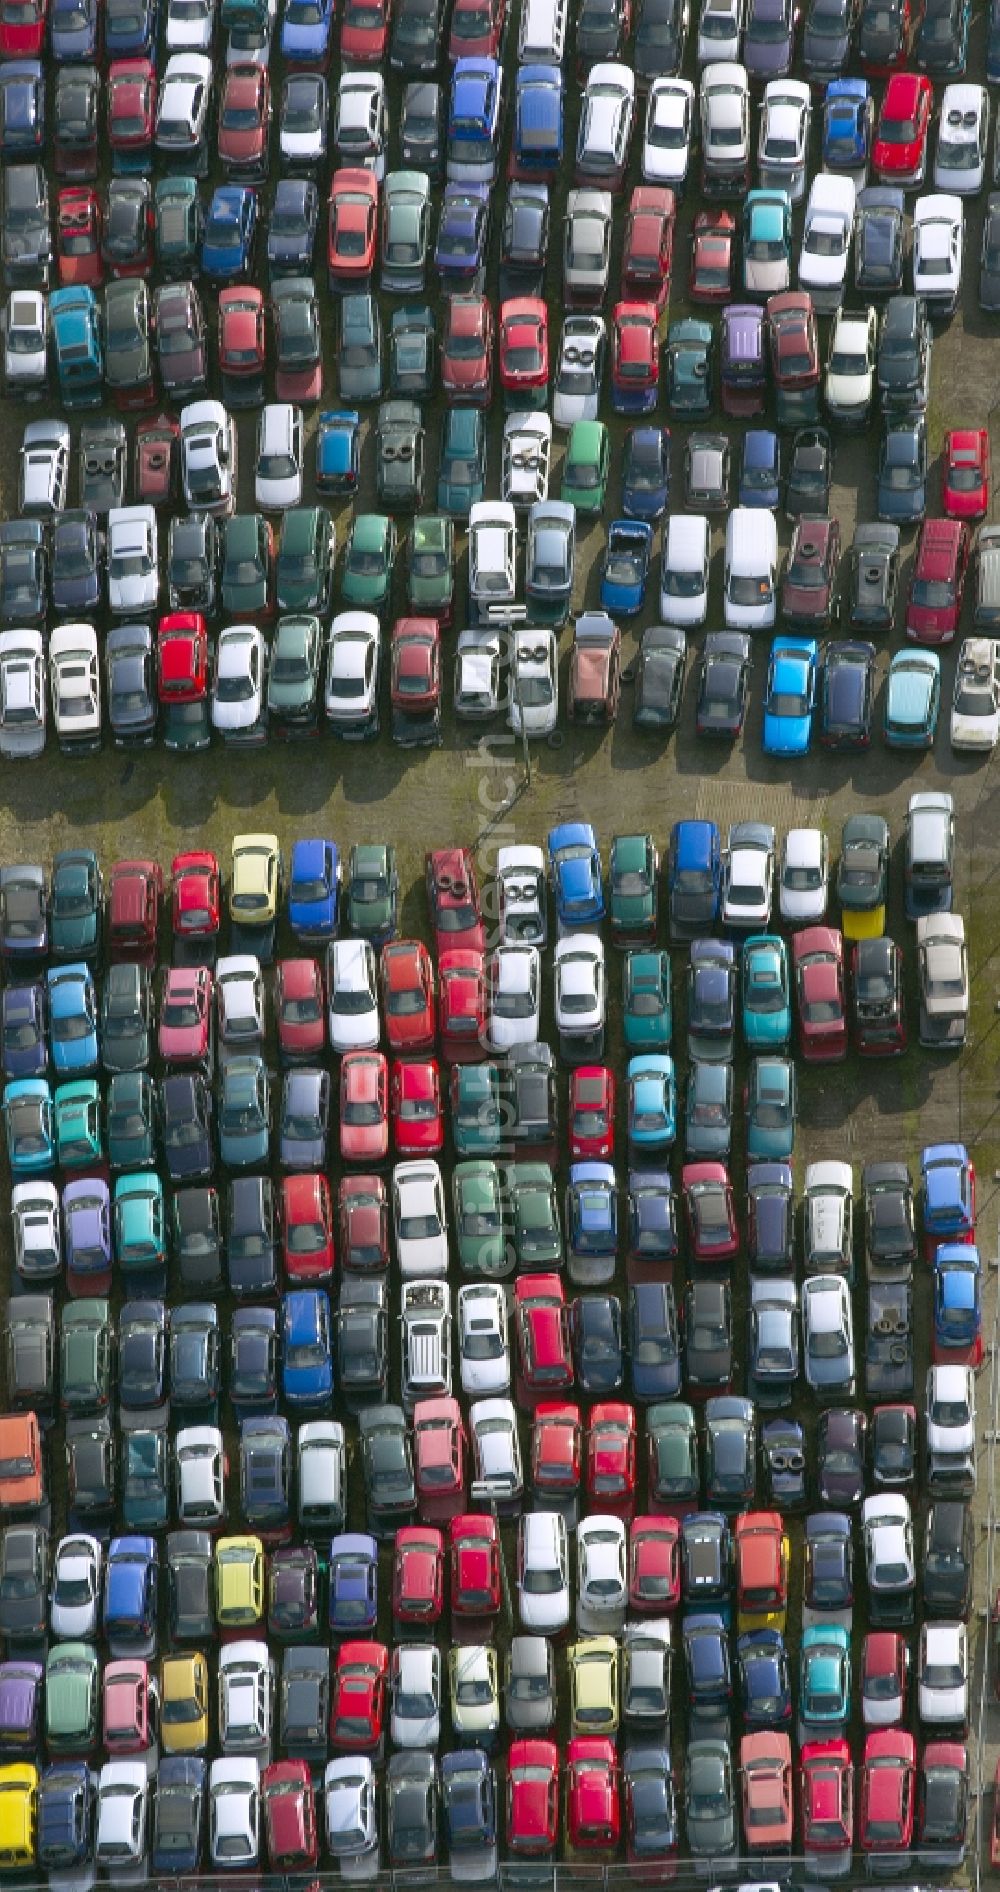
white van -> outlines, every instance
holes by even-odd
[[[523,0],[518,42],[518,63],[548,63],[561,65],[565,54],[568,22],[568,0]]]
[[[750,631],[773,628],[776,618],[777,572],[777,528],[773,513],[765,509],[737,507],[729,515],[726,534],[724,588],[724,621],[728,628]]]
[[[660,618],[666,624],[696,626],[704,623],[707,615],[710,553],[710,530],[707,516],[673,514],[666,523],[661,553]]]

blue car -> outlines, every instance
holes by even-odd
[[[295,1411],[327,1412],[331,1406],[333,1394],[333,1363],[330,1295],[324,1290],[299,1289],[285,1294],[282,1313],[282,1385],[285,1402]]]
[[[780,444],[777,433],[768,429],[751,428],[746,431],[743,438],[738,503],[741,507],[778,509],[781,499]]]
[[[622,518],[611,522],[608,531],[601,576],[600,599],[602,608],[615,617],[636,615],[643,607],[647,580],[652,556],[653,528],[648,522]]]
[[[747,1731],[783,1731],[790,1727],[792,1718],[792,1699],[789,1663],[783,1635],[776,1629],[760,1629],[738,1636],[737,1655],[743,1724]]]
[[[360,480],[361,425],[359,412],[353,408],[322,411],[317,422],[315,479],[318,493],[356,493]]]
[[[64,409],[74,409],[99,406],[103,398],[104,363],[101,316],[94,290],[87,284],[53,290],[48,301],[53,354],[60,398]]]
[[[673,1058],[666,1054],[644,1054],[629,1059],[626,1076],[628,1137],[634,1154],[643,1151],[659,1152],[673,1144],[676,1134],[676,1084]]]
[[[979,1365],[982,1357],[981,1266],[977,1247],[972,1244],[941,1244],[937,1250],[933,1270],[933,1304],[934,1312],[933,1357],[936,1363]]]
[[[113,1660],[131,1656],[148,1659],[156,1650],[159,1565],[156,1541],[148,1535],[126,1535],[111,1539],[107,1558],[103,1607],[103,1628]]]
[[[499,60],[488,55],[473,55],[457,59],[452,70],[447,123],[447,169],[450,183],[483,185],[490,188],[496,181],[503,103],[503,73]]]
[[[151,1873],[165,1878],[197,1873],[201,1863],[201,1836],[205,1802],[208,1765],[201,1757],[190,1755],[169,1755],[159,1762],[156,1774],[156,1812],[150,1858]]]
[[[48,970],[47,993],[53,1067],[57,1076],[80,1077],[97,1070],[98,1062],[98,1012],[95,986],[90,969],[83,961]]]
[[[358,1533],[344,1533],[333,1538],[330,1549],[329,1568],[329,1628],[335,1634],[358,1637],[375,1628],[378,1615],[378,1543],[372,1535]]]
[[[941,663],[937,651],[920,648],[898,650],[891,658],[887,682],[884,716],[884,740],[889,747],[927,749],[933,745],[940,710],[941,692]]]
[[[230,1168],[259,1169],[268,1162],[270,1133],[270,1093],[268,1073],[263,1060],[258,1054],[235,1056],[222,1067],[218,1108],[219,1157],[223,1164]]]
[[[37,1798],[37,1863],[43,1872],[64,1871],[75,1877],[77,1868],[82,1878],[89,1863],[92,1867],[92,1822],[94,1787],[91,1771],[84,1761],[58,1761],[45,1766],[39,1782]],[[173,1855],[168,1870],[179,1870]],[[164,1771],[161,1766],[158,1784],[160,1788]],[[198,1863],[193,1860],[189,1871]]]
[[[575,1280],[592,1284],[610,1279],[615,1267],[618,1239],[618,1199],[614,1166],[604,1162],[577,1162],[571,1166],[565,1199],[565,1221],[568,1246],[575,1259]]]
[[[297,940],[303,943],[331,939],[337,932],[340,870],[336,843],[320,838],[299,840],[293,845],[288,897],[290,926]]]
[[[741,990],[743,1033],[746,1046],[752,1051],[781,1049],[788,1044],[791,1034],[790,974],[788,952],[784,939],[772,934],[750,936],[743,944],[741,955]]]
[[[48,1082],[42,1078],[23,1078],[6,1084],[3,1093],[3,1112],[9,1166],[14,1177],[19,1179],[53,1168],[55,1161],[55,1136],[52,1092]]]
[[[242,1520],[248,1529],[266,1536],[287,1532],[291,1519],[291,1495],[293,1448],[291,1430],[287,1420],[279,1415],[246,1418],[240,1427],[240,1484]]]
[[[485,266],[489,230],[490,186],[449,182],[444,189],[434,261],[444,292],[460,292],[474,288]]]
[[[793,1172],[787,1163],[762,1162],[748,1166],[746,1174],[746,1236],[748,1260],[752,1269],[790,1271],[794,1268],[794,1249],[796,1214]]]
[[[544,181],[555,176],[562,161],[564,137],[564,85],[562,69],[557,65],[531,64],[519,67],[516,77],[514,106],[513,155],[517,175],[530,181]]]
[[[16,59],[0,65],[0,154],[5,158],[31,157],[41,150],[45,142],[45,89],[43,67],[39,60]]]
[[[287,0],[282,21],[280,40],[281,55],[290,63],[325,66],[329,53],[335,8],[334,0]]]
[[[605,910],[601,860],[594,830],[590,823],[568,822],[551,829],[546,839],[549,869],[558,923],[561,928],[591,927],[603,918]]]
[[[795,1067],[791,1059],[777,1056],[757,1056],[752,1060],[745,1094],[746,1154],[748,1162],[766,1160],[789,1161],[793,1153],[797,1104]]]
[[[45,1000],[45,988],[41,981],[5,986],[0,1003],[0,1040],[4,1078],[9,1080],[44,1076],[48,1069],[48,1057]]]
[[[496,1775],[488,1755],[479,1747],[470,1747],[453,1751],[442,1758],[440,1766],[441,1800],[445,1841],[453,1873],[458,1877],[472,1876],[485,1860],[496,1859],[497,1832]],[[468,1861],[466,1872],[462,1872],[462,1861]]]
[[[943,1242],[960,1240],[975,1233],[975,1172],[963,1143],[943,1143],[924,1147],[921,1156],[921,1176],[926,1259],[933,1261],[937,1245]]]
[[[89,63],[97,58],[99,47],[99,15],[98,0],[52,0],[49,18],[49,44],[52,57],[56,63]]]
[[[722,881],[721,836],[717,823],[701,820],[684,820],[675,823],[671,831],[667,864],[669,931],[672,942],[688,941],[710,932],[718,918]]]
[[[104,56],[108,63],[124,58],[147,58],[156,63],[159,25],[159,0],[108,0],[104,12]]]
[[[201,245],[201,266],[203,274],[212,282],[223,285],[235,282],[251,274],[259,211],[258,191],[249,186],[226,184],[216,188],[211,199],[205,222]]]
[[[682,1636],[689,1708],[706,1715],[718,1714],[728,1718],[732,1697],[732,1679],[727,1621],[720,1611],[700,1610],[694,1615],[685,1615],[682,1621]]]
[[[806,755],[810,748],[818,666],[818,646],[815,639],[779,635],[773,639],[764,698],[763,752],[768,755],[798,757]]]
[[[670,494],[670,430],[664,427],[642,426],[630,429],[626,437],[622,484],[622,511],[630,518],[653,522],[661,517],[668,506]]]
[[[801,1741],[841,1739],[845,1732],[851,1704],[851,1655],[849,1634],[841,1624],[810,1628],[804,1631],[800,1647],[799,1672],[799,1728]]]
[[[870,86],[864,79],[848,78],[833,81],[827,86],[824,103],[822,126],[822,167],[835,172],[866,173],[873,140],[874,108]]]

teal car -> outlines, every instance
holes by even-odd
[[[500,1066],[491,1060],[475,1064],[455,1064],[452,1068],[450,1082],[450,1117],[453,1143],[457,1155],[464,1157],[493,1156],[500,1148],[502,1133],[500,1087]]]
[[[672,1005],[670,960],[667,951],[630,951],[626,956],[623,969],[623,1021],[626,1046],[652,1051],[669,1049],[672,1038]]]
[[[125,1531],[157,1531],[168,1523],[168,1439],[166,1429],[145,1427],[126,1433],[125,1444],[122,1506]]]
[[[542,1161],[513,1164],[507,1173],[510,1226],[517,1270],[559,1270],[564,1264],[564,1246],[559,1206],[554,1177],[550,1166]]]
[[[673,1058],[661,1053],[636,1056],[629,1060],[626,1076],[628,1138],[634,1152],[665,1150],[673,1144],[676,1136],[676,1084]]]
[[[101,1102],[99,1086],[95,1079],[85,1079],[58,1086],[53,1099],[53,1108],[57,1161],[61,1169],[70,1171],[90,1168],[104,1160],[104,1150],[101,1131]]]
[[[55,1166],[55,1149],[53,1101],[50,1087],[46,1079],[19,1079],[6,1084],[3,1094],[3,1111],[8,1160],[12,1176],[17,1179],[47,1171]]]
[[[898,651],[891,659],[887,681],[884,716],[884,739],[887,746],[906,749],[927,749],[933,745],[941,701],[941,667],[938,652],[929,649],[912,648]]]
[[[479,409],[469,406],[457,406],[446,411],[443,425],[437,491],[437,504],[440,512],[467,519],[472,505],[482,500],[485,495],[487,468],[487,437],[484,413]]]
[[[164,1284],[158,1288],[161,1295],[165,1290],[167,1255],[166,1219],[163,1187],[157,1175],[146,1172],[121,1175],[115,1183],[113,1202],[113,1234],[114,1252],[119,1266],[126,1276],[142,1276],[142,1288],[153,1292],[154,1279]]]
[[[53,1067],[57,1076],[82,1076],[96,1070],[98,1063],[98,1015],[96,991],[90,967],[84,962],[76,962],[48,970],[47,991]]]
[[[606,424],[598,420],[580,420],[574,422],[570,430],[564,462],[560,491],[561,501],[575,506],[578,516],[600,516],[605,506],[610,464],[610,444]]]
[[[741,957],[741,998],[744,1041],[750,1051],[781,1050],[787,1046],[791,1035],[791,1001],[789,955],[784,940],[775,935],[765,934],[748,938],[743,945]]]
[[[345,608],[356,608],[377,611],[387,606],[391,588],[392,572],[396,549],[396,530],[392,519],[384,513],[362,512],[353,517],[348,536],[341,582],[341,599]]]
[[[668,331],[666,355],[667,406],[671,414],[681,418],[704,417],[711,413],[713,405],[712,348],[713,332],[709,323],[701,319],[687,318],[672,323]]]
[[[203,210],[196,178],[190,175],[160,177],[155,183],[153,197],[154,238],[156,261],[165,276],[175,278],[193,278],[197,276],[203,224]]]
[[[221,1161],[226,1167],[245,1170],[264,1166],[268,1162],[270,1135],[270,1094],[268,1073],[263,1060],[258,1054],[235,1057],[223,1067],[220,1086],[218,1119],[219,1153]]]
[[[777,1056],[757,1056],[752,1060],[745,1095],[746,1160],[790,1160],[793,1153],[797,1105],[795,1067],[790,1058]]]
[[[844,1736],[851,1709],[851,1657],[850,1636],[842,1625],[822,1626],[804,1630],[800,1647],[798,1700],[800,1741],[840,1739]]]
[[[50,921],[50,955],[55,960],[96,960],[100,956],[103,901],[103,887],[100,867],[92,848],[64,850],[56,854],[53,864]]]
[[[326,507],[297,507],[289,510],[283,519],[276,563],[276,608],[279,613],[326,615],[331,605],[336,547],[335,528]]]
[[[472,1276],[498,1276],[507,1272],[502,1190],[500,1173],[495,1162],[488,1160],[467,1160],[456,1164],[452,1179],[453,1212],[460,1266],[463,1273]]]
[[[613,836],[609,866],[609,912],[613,944],[620,946],[643,945],[654,941],[657,929],[659,857],[651,834],[647,832]]]
[[[112,1078],[105,1099],[105,1135],[109,1164],[114,1172],[154,1167],[156,1161],[155,1096],[153,1081],[147,1072],[116,1073]]]

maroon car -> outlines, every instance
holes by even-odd
[[[833,609],[835,584],[841,549],[840,522],[828,517],[805,516],[796,521],[781,590],[781,608],[785,621],[819,628],[828,622]]]

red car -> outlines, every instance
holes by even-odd
[[[680,1526],[676,1518],[642,1514],[633,1520],[630,1533],[628,1606],[630,1611],[648,1615],[657,1615],[678,1608],[681,1596]]]
[[[422,1523],[445,1523],[465,1511],[467,1496],[467,1444],[461,1410],[456,1399],[446,1396],[416,1401],[413,1414],[413,1452],[418,1511]]]
[[[206,623],[203,614],[191,612],[179,612],[160,617],[157,638],[157,678],[158,698],[161,706],[202,702],[208,695],[210,680],[209,648]]]
[[[945,516],[958,519],[977,519],[985,515],[989,503],[990,457],[989,433],[986,429],[949,431],[945,439],[944,458],[945,464],[942,499]]]
[[[746,1630],[781,1627],[787,1610],[789,1579],[789,1550],[780,1512],[748,1511],[737,1517],[734,1530],[735,1584],[740,1633]]]
[[[158,861],[129,860],[116,863],[112,869],[109,885],[108,910],[110,954],[112,962],[138,962],[154,966],[156,961],[160,908],[163,892],[163,873]]]
[[[329,1736],[334,1753],[355,1751],[374,1755],[380,1752],[383,1739],[388,1661],[388,1651],[382,1643],[371,1641],[350,1641],[341,1645],[336,1654],[333,1672]]]
[[[887,936],[881,935],[879,939],[860,943],[854,947],[851,964],[852,1019],[854,1048],[862,1056],[897,1056],[906,1049],[907,1035],[903,980],[903,950]],[[863,981],[864,1010],[858,1005]]]
[[[485,295],[451,295],[445,298],[444,329],[441,351],[441,388],[448,401],[487,407],[492,399],[493,383],[494,327],[491,303]]]
[[[586,1478],[589,1509],[615,1516],[628,1522],[634,1514],[636,1500],[637,1442],[635,1413],[631,1406],[622,1402],[599,1402],[591,1407],[586,1444]]]
[[[339,1248],[342,1268],[360,1273],[384,1272],[389,1266],[389,1213],[387,1189],[383,1178],[372,1173],[355,1176],[346,1175],[341,1178],[338,1191]]]
[[[553,1401],[541,1401],[535,1405],[531,1445],[531,1484],[535,1499],[542,1508],[559,1509],[570,1521],[575,1522],[578,1514],[582,1466],[582,1430],[579,1406]]]
[[[867,1633],[863,1641],[860,1678],[862,1712],[865,1726],[896,1726],[907,1719],[910,1655],[906,1637],[897,1631],[881,1630]]]
[[[571,1071],[569,1087],[569,1136],[570,1154],[573,1159],[600,1160],[614,1160],[616,1086],[613,1072],[606,1066],[582,1065]]]
[[[345,0],[340,30],[340,55],[342,62],[356,65],[379,66],[385,58],[391,21],[392,0]]]
[[[514,1309],[517,1350],[517,1404],[534,1408],[541,1399],[572,1391],[574,1376],[567,1308],[562,1280],[558,1275],[530,1274],[518,1276],[514,1284]]]
[[[147,1661],[120,1658],[105,1665],[102,1677],[102,1715],[104,1747],[111,1757],[128,1756],[147,1752],[156,1740],[155,1691],[152,1687]]]
[[[740,1775],[742,1786],[742,1813],[745,1850],[751,1856],[786,1854],[791,1850],[793,1815],[791,1743],[788,1734],[769,1731],[743,1735],[740,1745]]]
[[[696,214],[693,226],[691,263],[688,287],[689,300],[700,303],[724,303],[732,300],[734,249],[736,232],[735,219],[729,211],[722,209],[703,209]]]
[[[281,1184],[281,1221],[284,1267],[287,1280],[295,1286],[312,1286],[332,1280],[334,1264],[333,1218],[330,1188],[325,1175],[310,1173],[283,1176]]]
[[[262,1771],[260,1782],[268,1860],[272,1873],[297,1873],[315,1870],[318,1860],[318,1837],[315,1795],[308,1765],[304,1759],[293,1759],[269,1763]]]
[[[205,966],[184,967],[176,966],[168,969],[165,980],[160,1012],[158,1041],[161,1060],[169,1064],[196,1064],[208,1067],[212,1063],[213,1043],[212,975]]]
[[[391,1078],[391,1106],[394,1149],[398,1157],[438,1153],[444,1146],[444,1123],[439,1066],[435,1059],[397,1060],[393,1064]]]
[[[732,1186],[726,1165],[717,1161],[686,1163],[681,1170],[681,1185],[692,1260],[713,1264],[732,1259],[739,1252],[739,1237]]]
[[[507,1850],[514,1855],[534,1857],[553,1855],[558,1839],[559,1815],[559,1755],[555,1743],[549,1740],[521,1739],[511,1742],[507,1757],[506,1834]]]
[[[444,1540],[440,1530],[426,1525],[401,1527],[395,1534],[393,1559],[392,1604],[394,1621],[398,1624],[421,1627],[438,1623],[443,1613],[445,1569]]]
[[[138,424],[134,438],[135,502],[164,506],[172,504],[177,499],[179,466],[180,423],[176,416],[161,414]]]
[[[831,1872],[848,1869],[854,1841],[854,1779],[850,1748],[845,1739],[826,1742],[809,1742],[802,1745],[799,1758],[800,1826],[803,1850],[807,1858],[818,1855]]]
[[[331,290],[366,287],[374,269],[378,226],[379,184],[373,172],[360,168],[341,168],[334,173],[331,183],[328,210],[328,277]]]
[[[660,357],[657,308],[652,302],[618,302],[612,312],[612,404],[618,412],[648,412],[656,405]]]
[[[416,1054],[433,1049],[436,1039],[434,970],[430,955],[421,941],[395,940],[382,947],[380,965],[382,1007],[390,1051],[396,1054]]]
[[[151,167],[156,110],[156,70],[149,59],[126,59],[112,62],[107,75],[107,125],[112,171],[144,171]]]
[[[878,1860],[876,1871],[880,1874],[892,1870],[891,1857],[908,1851],[913,1839],[916,1781],[916,1750],[913,1736],[901,1728],[875,1730],[866,1736],[860,1773],[859,1806],[859,1846],[862,1853]]]
[[[268,143],[272,112],[270,83],[267,66],[248,63],[234,64],[225,70],[220,100],[218,130],[218,159],[227,175],[240,179],[256,179],[265,176],[268,162]]]
[[[213,951],[218,938],[221,918],[221,883],[217,858],[214,853],[197,851],[175,855],[171,867],[172,894],[171,905],[171,925],[176,950],[179,955],[187,949],[200,953],[206,948]]]
[[[393,732],[395,739],[405,745],[441,741],[439,732],[441,699],[440,624],[434,616],[406,616],[393,623],[390,644],[390,701],[393,714]]]
[[[894,72],[889,79],[879,112],[872,152],[873,169],[881,182],[902,187],[920,185],[926,170],[928,136],[933,104],[933,89],[931,81],[925,74]]]
[[[799,1049],[806,1062],[823,1063],[843,1060],[847,1053],[847,1024],[843,938],[838,930],[822,926],[805,928],[794,934],[791,942],[796,991]]]
[[[463,57],[476,57],[499,58],[502,52],[507,16],[506,0],[455,0],[451,18],[448,57],[451,62]]]
[[[341,1062],[340,1081],[340,1151],[342,1162],[379,1163],[388,1155],[389,1132],[388,1111],[388,1069],[386,1057],[381,1052],[364,1050],[346,1053]]]
[[[811,297],[807,292],[788,291],[769,297],[765,309],[769,340],[772,377],[777,393],[787,395],[799,395],[818,388],[820,377],[820,362],[816,316]]]
[[[440,955],[438,965],[438,1020],[441,1057],[450,1064],[477,1061],[483,1057],[486,1040],[488,1008],[485,963],[482,952],[449,949]]]
[[[549,376],[548,306],[538,297],[510,297],[502,303],[499,316],[499,368],[501,384],[508,407],[519,409],[544,406],[547,397]]]
[[[236,406],[248,405],[262,397],[261,383],[266,364],[266,337],[263,293],[258,288],[247,285],[222,289],[218,299],[218,340],[220,372],[224,378],[229,404]]]
[[[956,519],[929,519],[921,525],[907,600],[905,627],[906,635],[923,644],[936,645],[952,642],[959,624],[970,553],[970,537],[968,525]]]
[[[104,282],[104,265],[101,251],[102,239],[102,212],[98,194],[91,186],[64,186],[58,193],[56,211],[56,260],[60,286],[86,285],[98,288]]]
[[[326,1046],[326,1020],[324,983],[320,965],[315,959],[304,957],[279,960],[275,975],[274,1002],[280,1054],[283,1062],[308,1061],[322,1055]]]
[[[48,0],[3,0],[0,4],[0,57],[5,59],[20,58],[41,59],[44,53],[48,14]]]
[[[495,1516],[484,1514],[462,1514],[452,1517],[449,1530],[451,1607],[453,1617],[495,1618],[499,1615],[502,1601],[502,1583],[499,1527]]]
[[[676,218],[676,200],[673,190],[663,186],[641,185],[633,189],[626,223],[622,267],[622,288],[625,296],[653,303],[659,315],[669,300]]]
[[[574,1850],[613,1853],[617,1850],[621,1835],[620,1783],[615,1746],[610,1740],[600,1737],[576,1737],[568,1743],[566,1795],[567,1817],[567,1845]]]
[[[921,1757],[918,1779],[915,1839],[918,1859],[923,1863],[937,1857],[945,1868],[965,1860],[967,1853],[970,1796],[972,1792],[968,1750],[964,1743],[949,1741],[927,1742]]]
[[[449,848],[434,851],[426,856],[425,873],[428,904],[435,935],[435,950],[440,965],[440,955],[455,947],[481,954],[485,953],[485,936],[478,883],[471,850],[464,848]]]

